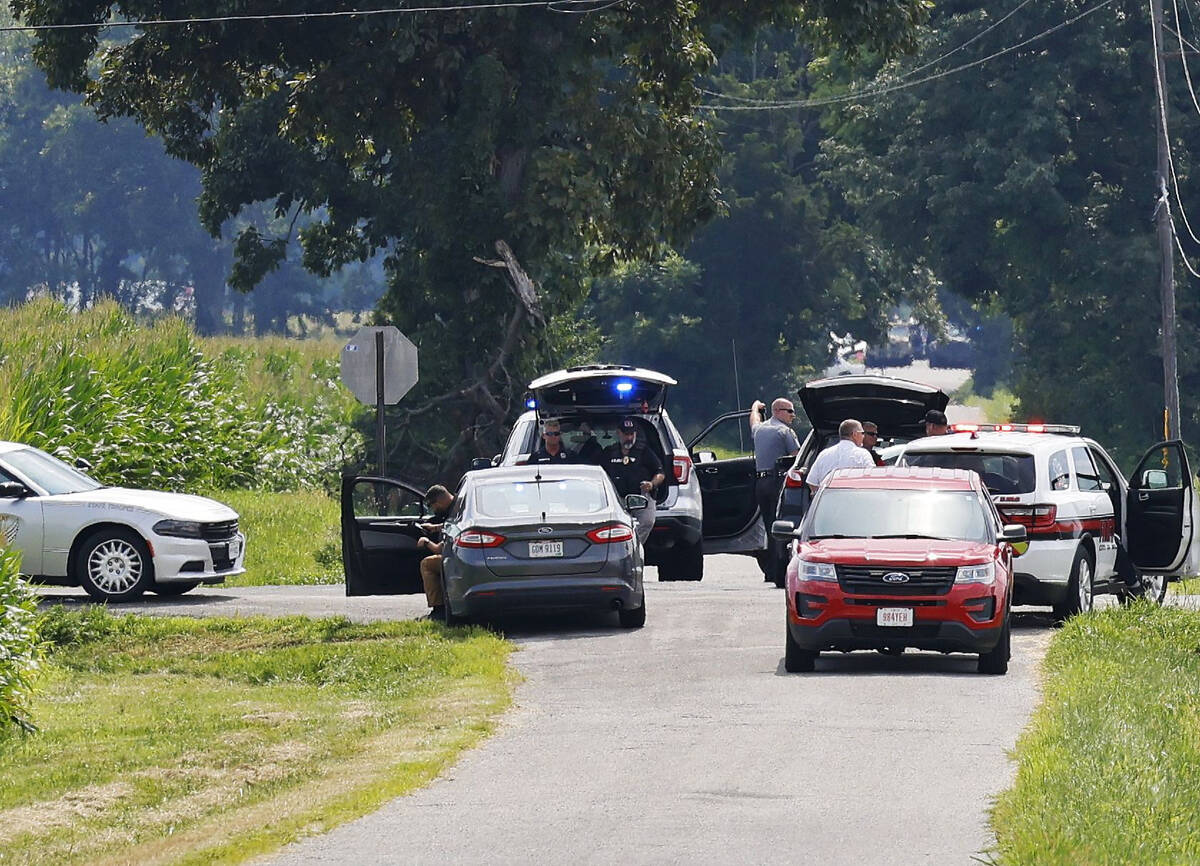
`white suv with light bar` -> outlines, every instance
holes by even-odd
[[[923,438],[907,444],[898,464],[972,470],[978,473],[1006,522],[1026,525],[1030,549],[1018,562],[1015,584],[1016,604],[1049,604],[1063,617],[1091,609],[1094,594],[1147,597],[1162,602],[1168,577],[1195,572],[1200,553],[1191,470],[1182,441],[1159,442],[1146,452],[1128,482],[1101,445],[1080,435],[1079,427],[1047,424],[958,424],[949,435]]]

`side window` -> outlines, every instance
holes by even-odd
[[[693,444],[692,449],[693,456],[702,452],[712,452],[717,460],[751,457],[754,455],[754,444],[745,413],[722,419]]]
[[[1048,461],[1048,477],[1051,491],[1062,491],[1070,488],[1070,472],[1066,450],[1053,452]]]
[[[1092,451],[1090,455],[1092,459],[1092,463],[1096,467],[1101,484],[1108,484],[1110,492],[1119,490],[1116,478],[1108,462],[1100,455]]]
[[[1131,484],[1142,490],[1175,489],[1183,487],[1184,483],[1182,469],[1177,451],[1171,448],[1163,448],[1159,459],[1154,459],[1144,462],[1140,467],[1141,474],[1139,478],[1131,479]]]
[[[534,450],[535,446],[528,446],[531,431],[535,426],[534,422],[528,420],[519,422],[511,433],[502,456],[502,463],[513,463],[518,455]]]
[[[1101,479],[1087,448],[1080,446],[1072,449],[1071,454],[1074,462],[1078,488],[1082,491],[1102,491]]]
[[[360,480],[353,486],[352,501],[355,518],[390,517],[423,517],[426,513],[422,496],[397,485],[381,481]]]

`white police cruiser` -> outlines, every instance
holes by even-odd
[[[1061,618],[1091,609],[1095,594],[1115,594],[1122,597],[1145,596],[1161,603],[1169,576],[1194,573],[1200,556],[1191,469],[1181,440],[1159,442],[1146,452],[1128,481],[1104,449],[1073,426],[1042,424],[957,425],[949,435],[919,439],[907,444],[898,462],[902,465],[969,469],[979,473],[1006,522],[1026,525],[1030,550],[1017,561],[1016,604],[1050,604]]]

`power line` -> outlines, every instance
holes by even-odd
[[[833,104],[858,101],[914,87],[924,83],[953,75],[979,66],[1025,47],[1073,24],[1112,4],[1116,0],[1104,0],[1085,11],[1025,40],[977,60],[914,80],[884,87],[869,89],[856,93],[849,93],[827,98],[768,102],[758,105],[720,105],[702,104],[697,108],[714,111],[759,111],[817,107]]]
[[[930,61],[905,72],[896,78],[900,81],[906,80],[930,67],[938,64],[972,44],[1002,25],[1033,0],[1024,0],[1019,5],[986,28],[940,56]],[[709,95],[749,104],[772,105],[778,102],[778,98],[773,100],[758,98],[743,97],[702,88],[698,88],[699,92]]]
[[[144,27],[196,24],[273,21],[280,20],[319,19],[464,11],[477,11],[541,7],[547,11],[565,14],[587,14],[606,10],[628,0],[509,0],[498,0],[494,2],[464,3],[440,6],[402,7],[366,10],[343,10],[319,12],[279,13],[190,18],[132,20],[34,25],[17,25],[0,27],[0,32],[33,32],[90,29]]]

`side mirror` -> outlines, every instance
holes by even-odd
[[[629,494],[624,497],[625,508],[631,512],[643,510],[649,506],[649,500],[646,496],[639,494]]]
[[[490,468],[494,467],[493,459],[478,457],[472,460],[470,466],[471,471]]]
[[[1014,556],[1019,556],[1025,553],[1028,549],[1028,534],[1027,529],[1024,525],[1018,524],[1008,524],[1003,526],[1000,534],[999,541],[1009,543],[1012,547]]]
[[[1101,487],[1102,491],[1107,492],[1111,492],[1112,488],[1112,484],[1109,482],[1101,482]]]
[[[491,463],[491,467],[497,467],[501,465],[502,458],[502,454],[497,454],[492,457]]]
[[[32,493],[24,484],[14,481],[9,481],[0,483],[0,498],[6,499],[11,498],[19,499],[28,497]]]
[[[1166,489],[1169,485],[1168,475],[1165,470],[1157,469],[1151,469],[1143,472],[1140,486],[1144,489]]]
[[[696,462],[702,464],[716,462],[717,458],[715,452],[711,451],[700,451],[696,453]]]
[[[785,541],[793,539],[796,526],[792,521],[784,520],[775,520],[772,525],[770,532],[771,536],[777,540],[783,540]]]
[[[75,459],[74,466],[78,469],[85,471],[92,469],[92,464],[85,459],[80,457]]]

